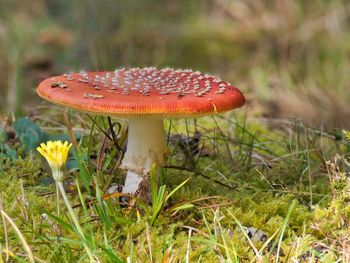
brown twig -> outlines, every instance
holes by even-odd
[[[67,128],[71,142],[72,143],[74,148],[77,149],[78,149],[78,144],[75,138],[71,123],[68,116],[68,109],[66,109],[63,111],[65,124]]]
[[[113,142],[115,146],[118,150],[119,151],[121,151],[121,149],[118,143],[114,129],[114,125],[116,124],[113,124],[110,117],[108,115],[107,120],[108,118],[109,128],[109,132],[111,133]]]

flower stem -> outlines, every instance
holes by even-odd
[[[56,205],[57,217],[60,218],[60,193],[59,189],[58,184],[59,183],[55,182],[56,188]],[[61,234],[61,226],[59,226],[58,231],[58,235],[60,238]]]
[[[57,217],[60,218],[60,196],[58,184],[56,181],[56,203]]]
[[[63,185],[62,182],[58,181],[57,180],[57,184],[62,196],[65,203],[67,207],[71,217],[75,225],[75,226],[81,237],[86,251],[90,259],[90,262],[96,262],[95,258],[94,258],[93,254],[88,246],[87,246],[85,237],[82,229],[80,225],[77,217],[71,205],[67,196]]]

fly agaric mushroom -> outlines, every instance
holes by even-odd
[[[197,71],[167,68],[159,70],[153,67],[145,68],[124,68],[109,72],[89,72],[71,73],[49,78],[43,81],[37,89],[37,93],[43,98],[55,104],[94,114],[124,118],[129,120],[129,130],[127,148],[122,164],[123,168],[128,170],[123,191],[124,193],[135,194],[140,184],[147,176],[154,163],[161,165],[165,162],[166,145],[164,135],[163,120],[171,118],[192,118],[224,112],[245,105],[245,99],[241,92],[229,83],[207,74],[203,74]]]

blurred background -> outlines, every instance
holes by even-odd
[[[296,117],[315,127],[329,129],[350,127],[350,2],[346,0],[244,0],[84,0],[33,0],[29,1],[11,0],[0,0],[0,110],[4,113],[14,113],[18,116],[25,115],[33,108],[43,103],[36,94],[35,89],[40,81],[52,75],[79,70],[111,70],[125,65],[190,68],[214,74],[234,84],[243,91],[248,100],[247,113],[250,117],[275,119]]]

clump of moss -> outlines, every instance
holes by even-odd
[[[328,173],[332,189],[333,197],[328,207],[324,208],[318,207],[314,210],[312,229],[311,233],[319,239],[323,239],[326,244],[340,256],[348,251],[350,244],[348,223],[350,220],[350,172],[349,174],[350,165],[345,157],[337,155],[332,162],[327,162]]]
[[[3,209],[11,219],[12,218],[27,240],[32,241],[29,243],[38,248],[39,253],[49,253],[50,249],[49,246],[37,246],[34,244],[40,244],[42,241],[38,231],[40,227],[42,218],[43,210],[50,211],[54,211],[54,199],[49,196],[42,197],[36,192],[35,185],[41,173],[40,163],[29,156],[24,159],[18,159],[14,161],[10,161],[9,159],[1,159],[2,167],[2,172],[0,175],[0,186]],[[11,241],[10,244],[13,248],[13,252],[21,254],[24,253],[21,246],[14,246],[14,243]],[[3,227],[0,228],[0,244],[4,244],[5,233]],[[10,229],[7,234],[9,239],[10,240],[16,240],[16,233]],[[0,221],[0,226],[3,222]]]
[[[319,235],[329,237],[335,238],[342,230],[347,230],[347,223],[350,219],[350,165],[345,157],[337,155],[332,162],[327,162],[328,173],[330,181],[330,184],[332,188],[333,198],[328,208],[324,209],[317,208],[315,211],[315,223],[317,227],[316,231]]]

